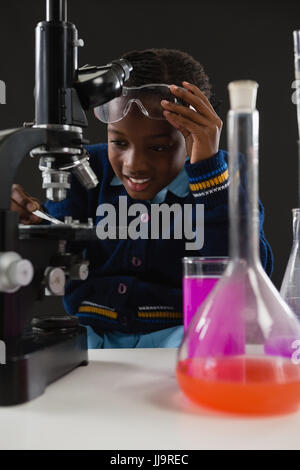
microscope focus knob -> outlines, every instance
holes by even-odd
[[[65,287],[66,277],[65,273],[63,269],[59,267],[48,267],[45,272],[45,276],[46,292],[47,295],[52,295],[59,296],[64,295],[64,291]]]
[[[89,274],[88,262],[83,262],[82,263],[78,263],[72,266],[71,267],[69,274],[71,279],[74,280],[79,280],[83,281],[87,279]]]
[[[17,291],[22,287],[29,285],[33,278],[34,273],[34,269],[31,262],[29,260],[23,259],[21,257],[18,253],[14,252],[2,252],[0,255],[0,292],[12,293]]]

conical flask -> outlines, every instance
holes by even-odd
[[[300,405],[300,327],[296,317],[282,298],[263,269],[259,255],[258,157],[259,116],[255,106],[258,83],[250,81],[238,81],[229,83],[229,90],[231,109],[228,114],[229,173],[230,177],[229,194],[230,242],[228,267],[219,282],[200,307],[190,324],[179,350],[176,372],[178,383],[185,395],[198,404],[220,411],[247,414],[274,414],[295,411]]]
[[[300,320],[300,250],[299,242],[300,240],[300,208],[292,209],[293,221],[293,243],[292,248],[286,269],[280,291],[281,295],[290,307],[297,317],[298,321]]]
[[[300,321],[300,283],[299,273],[300,267],[300,255],[299,251],[300,231],[300,208],[292,209],[293,223],[293,243],[292,248],[284,276],[281,287],[280,292],[285,301],[287,302]],[[295,73],[295,82],[294,82],[296,90],[293,96],[293,101],[297,106],[297,117],[299,136],[300,139],[300,31],[293,31],[294,45]],[[300,205],[300,141],[299,139],[298,144],[298,200]]]

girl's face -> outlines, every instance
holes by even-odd
[[[166,120],[154,120],[144,116],[136,106],[132,106],[130,112],[119,122],[108,124],[108,154],[111,165],[115,173],[122,182],[127,192],[133,199],[150,200],[176,177],[185,163],[186,153],[185,141],[183,135]]]

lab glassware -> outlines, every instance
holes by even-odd
[[[299,273],[300,267],[300,255],[299,251],[300,231],[300,208],[296,208],[292,209],[293,229],[293,242],[291,251],[281,287],[280,292],[285,301],[287,302],[299,320],[300,320],[300,283]],[[294,31],[293,35],[294,41],[295,74],[295,92],[293,96],[293,101],[297,107],[298,134],[300,139],[300,31]],[[298,142],[298,203],[300,206],[300,140]]]
[[[300,326],[295,316],[272,283],[262,267],[259,254],[258,158],[259,115],[256,106],[257,83],[250,81],[238,81],[229,83],[229,91],[231,107],[228,115],[229,177],[229,220],[230,230],[229,261],[225,273],[201,306],[192,320],[180,346],[176,372],[178,383],[185,395],[198,404],[220,411],[244,414],[274,414],[295,411],[300,405]]]
[[[298,144],[300,140],[300,30],[297,30],[293,32],[294,48],[294,54],[295,76],[295,92],[293,95],[294,98],[293,101],[296,104],[297,110],[298,136],[299,139]],[[300,183],[299,185],[299,192],[300,190]],[[299,198],[299,205],[300,203],[300,196]],[[299,153],[299,158],[300,156],[300,151]],[[300,145],[299,148],[300,150]]]
[[[228,261],[228,257],[222,257],[213,256],[209,257],[183,257],[183,317],[184,331],[186,331],[189,324],[194,315],[200,306],[218,282],[226,267]]]
[[[281,287],[280,292],[283,298],[288,304],[297,317],[300,322],[300,253],[299,249],[300,233],[300,208],[296,208],[292,209],[293,223],[293,241],[292,248],[286,269]]]

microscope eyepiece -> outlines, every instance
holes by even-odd
[[[110,101],[115,98],[121,95],[122,90],[124,83],[128,79],[133,68],[130,62],[125,59],[121,58],[112,61],[104,66],[96,66],[86,65],[78,69],[77,78],[74,87],[76,90],[82,106],[85,111]]]
[[[129,61],[125,59],[121,58],[122,59],[117,59],[112,61],[112,66],[114,65],[120,68],[121,69],[122,77],[122,78],[124,82],[128,80],[130,76],[130,74],[133,69],[133,67]]]

